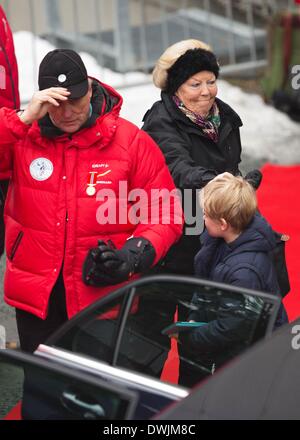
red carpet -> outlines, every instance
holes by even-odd
[[[164,368],[161,375],[161,380],[168,381],[168,382],[177,384],[178,382],[179,366],[179,362],[177,346],[177,341],[173,338],[172,337],[171,348],[168,357],[165,363]]]
[[[21,420],[21,402],[20,402],[5,416],[3,420]]]
[[[285,297],[284,301],[290,322],[300,316],[300,199],[300,165],[290,166],[280,166],[267,164],[262,168],[263,178],[262,183],[257,193],[259,206],[260,211],[270,223],[274,229],[290,236],[290,240],[286,244],[286,256],[291,288],[290,293]]]

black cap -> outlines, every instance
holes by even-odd
[[[38,79],[39,89],[42,90],[52,87],[66,87],[70,93],[71,92],[70,98],[79,98],[85,95],[88,91],[88,77],[86,68],[79,54],[72,50],[68,49],[55,49],[47,54],[42,61],[39,68],[39,77]]]

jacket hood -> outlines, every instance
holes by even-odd
[[[260,214],[256,213],[253,219],[248,226],[236,240],[226,245],[231,256],[242,251],[245,252],[268,252],[276,247],[276,240],[273,229]],[[211,237],[206,230],[200,236],[200,243],[205,246],[217,246],[220,241],[223,242],[222,239]]]
[[[268,252],[272,250],[276,245],[276,240],[273,231],[271,227],[263,217],[258,214],[256,214],[253,219],[248,226],[238,238],[227,246],[231,249],[231,255],[233,255],[237,252]]]
[[[202,246],[199,252],[195,258],[195,268],[197,275],[205,278],[209,276],[210,268],[210,264],[216,257],[216,252],[222,253],[222,260],[224,264],[229,263],[229,260],[238,262],[242,253],[251,253],[255,254],[260,253],[269,253],[276,245],[276,240],[275,235],[271,227],[264,218],[257,213],[248,226],[236,240],[228,244],[221,238],[215,238],[210,236],[206,229],[201,235],[200,239]]]

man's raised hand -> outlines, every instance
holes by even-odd
[[[47,114],[50,106],[59,107],[60,102],[67,101],[70,93],[66,88],[58,87],[52,87],[50,88],[35,92],[31,100],[24,111],[19,115],[20,119],[26,124],[32,124],[33,122],[42,118]]]

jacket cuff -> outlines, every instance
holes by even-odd
[[[204,185],[205,185],[210,181],[214,179],[214,178],[219,174],[212,170],[208,170],[202,175],[201,180],[203,184]]]
[[[4,108],[0,110],[0,119],[2,119],[2,124],[10,131],[10,135],[13,137],[15,141],[24,138],[27,134],[29,130],[31,127],[31,125],[28,125],[21,121],[15,110],[10,109],[6,108]]]

